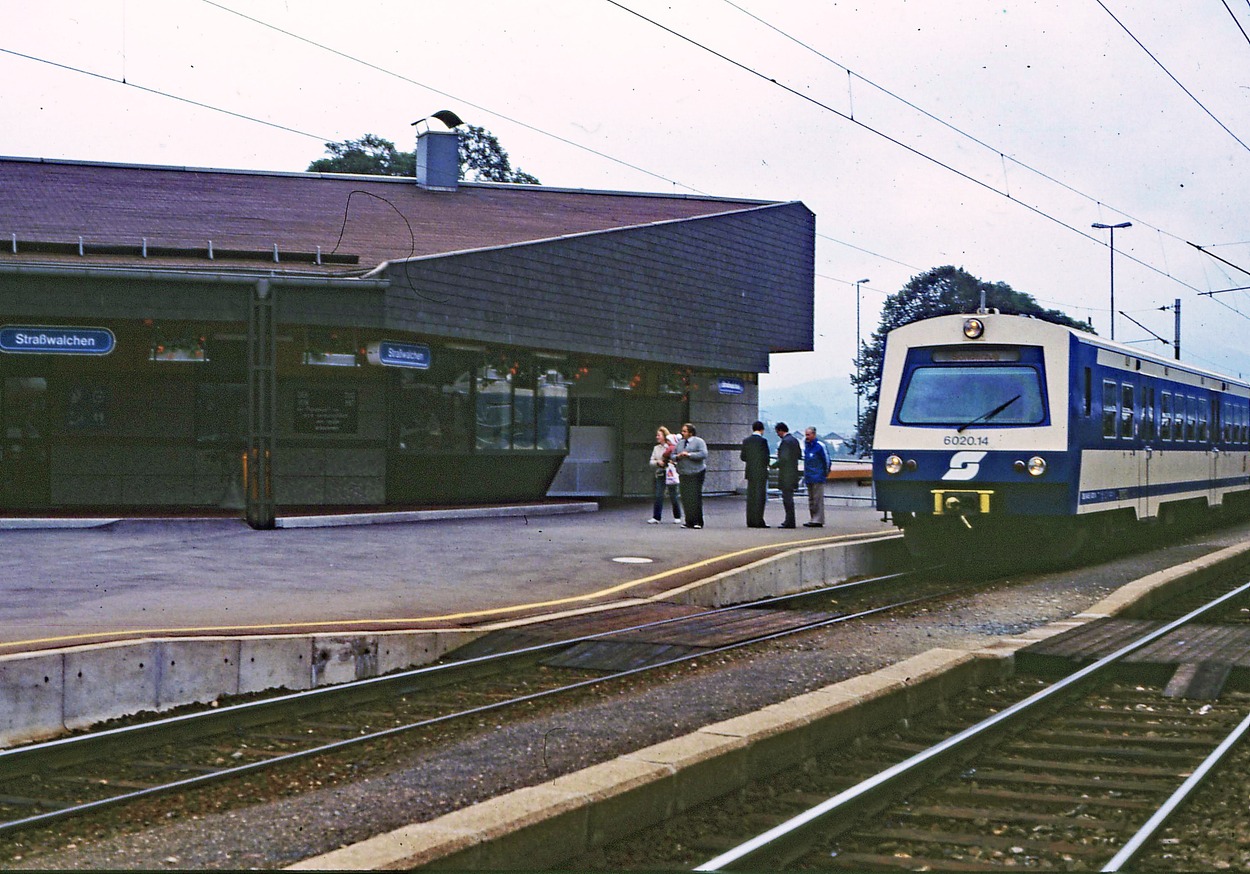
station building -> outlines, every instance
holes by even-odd
[[[728,491],[742,483],[738,448],[758,410],[757,375],[767,370],[770,353],[813,349],[814,216],[802,203],[458,182],[454,131],[428,131],[418,139],[417,178],[244,171],[0,157],[0,512],[241,508],[255,527],[270,527],[277,512],[520,501],[552,496],[627,496],[651,493],[647,463],[656,426],[694,422],[711,447],[707,491]]]

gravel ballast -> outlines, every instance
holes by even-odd
[[[574,703],[498,714],[440,733],[407,738],[386,746],[319,761],[297,770],[190,792],[179,799],[147,801],[117,813],[6,837],[0,844],[0,865],[9,868],[99,869],[276,868],[527,785],[531,785],[881,667],[935,647],[970,649],[1080,612],[1129,581],[1245,540],[1250,526],[1236,526],[1090,567],[1002,580],[972,596],[955,598],[921,610],[837,626],[738,653],[717,655],[666,670],[665,683],[641,680],[594,687]]]

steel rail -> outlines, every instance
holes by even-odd
[[[406,671],[302,691],[90,733],[46,741],[0,751],[0,780],[23,775],[33,767],[27,763],[54,754],[60,763],[82,761],[97,757],[102,750],[148,748],[176,739],[205,736],[235,728],[289,717],[292,710],[314,712],[330,709],[341,698],[374,699],[406,693],[414,683],[421,684],[442,673],[459,674],[497,662],[531,656],[607,637],[716,615],[737,610],[761,607],[823,595],[841,590],[895,581],[917,572],[909,571],[851,581],[709,610],[575,637],[538,643],[513,650],[417,668]]]
[[[355,693],[384,681],[395,684],[432,674],[531,655],[609,636],[769,604],[898,579],[915,572],[904,572],[859,580],[678,617],[533,646],[420,669],[384,678],[377,678],[204,712],[173,717],[142,725],[121,727],[94,735],[86,735],[0,752],[0,758],[22,754],[28,760],[27,771],[11,770],[11,776],[21,776],[41,763],[40,755],[63,754],[62,749],[106,739],[110,748],[120,745],[133,752],[137,747],[126,739],[147,735],[141,748],[150,748],[186,736],[185,727],[197,719],[212,720],[214,725],[193,735],[201,738],[226,731],[240,723],[237,717],[244,713],[252,717],[256,708],[267,708],[269,722],[282,717],[277,708],[306,702],[316,694],[320,697]],[[0,834],[16,831],[78,816],[107,807],[242,776],[265,769],[447,722],[530,702],[823,627],[851,621],[968,589],[967,585],[956,590],[904,600],[850,614],[820,620],[654,663],[366,734],[279,755],[248,764],[226,767],[164,784],[130,791],[106,798],[0,823]],[[80,753],[78,759],[89,760],[89,756]]]
[[[990,717],[842,792],[742,844],[711,859],[692,870],[704,872],[724,871],[733,865],[754,863],[758,868],[765,853],[799,838],[801,832],[832,816],[849,814],[854,808],[916,776],[923,768],[936,766],[963,752],[975,741],[980,741],[1009,729],[1014,721],[1057,696],[1070,693],[1131,654],[1233,599],[1250,592],[1250,582],[1148,633],[1101,659]]]
[[[1171,818],[1207,780],[1250,729],[1250,715],[1247,715],[1238,725],[1204,760],[1100,871],[1105,872],[1118,872],[1135,863],[1151,841]]]

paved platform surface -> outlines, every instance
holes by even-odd
[[[778,550],[853,534],[893,532],[875,509],[828,507],[824,529],[746,529],[744,498],[732,496],[706,500],[706,528],[688,531],[670,522],[649,526],[650,501],[618,502],[595,511],[548,515],[464,516],[432,520],[254,531],[237,519],[118,520],[99,527],[61,528],[11,526],[0,530],[0,655],[146,636],[349,631],[464,626],[641,594],[762,558]],[[780,504],[769,501],[767,517],[774,525],[781,517]],[[623,563],[620,558],[651,559],[647,562]]]

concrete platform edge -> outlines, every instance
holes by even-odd
[[[473,628],[261,635],[148,638],[0,656],[0,748],[54,737],[66,731],[145,711],[160,712],[184,705],[210,702],[225,696],[283,689],[293,691],[353,681],[430,663],[491,630],[539,621],[544,617],[489,623]],[[651,600],[671,600],[713,607],[748,601],[893,568],[903,555],[900,536],[888,536],[798,548],[653,596]],[[609,609],[638,601],[632,599],[588,609]]]
[[[469,869],[486,871],[521,859],[538,868],[553,865],[748,783],[796,764],[815,753],[927,709],[962,690],[1009,678],[1014,672],[1014,653],[1042,639],[1165,596],[1170,587],[1197,574],[1204,577],[1247,557],[1250,543],[1232,546],[1187,563],[1132,581],[1076,617],[1056,622],[971,650],[933,649],[867,675],[855,677],[550,781],[506,794],[423,823],[412,825],[293,864],[291,870]]]
[[[597,512],[600,506],[594,502],[576,502],[560,504],[541,504],[493,507],[440,509],[313,516],[294,516],[280,517],[275,520],[276,527],[290,529],[403,523],[441,520],[530,516],[534,517]]]

